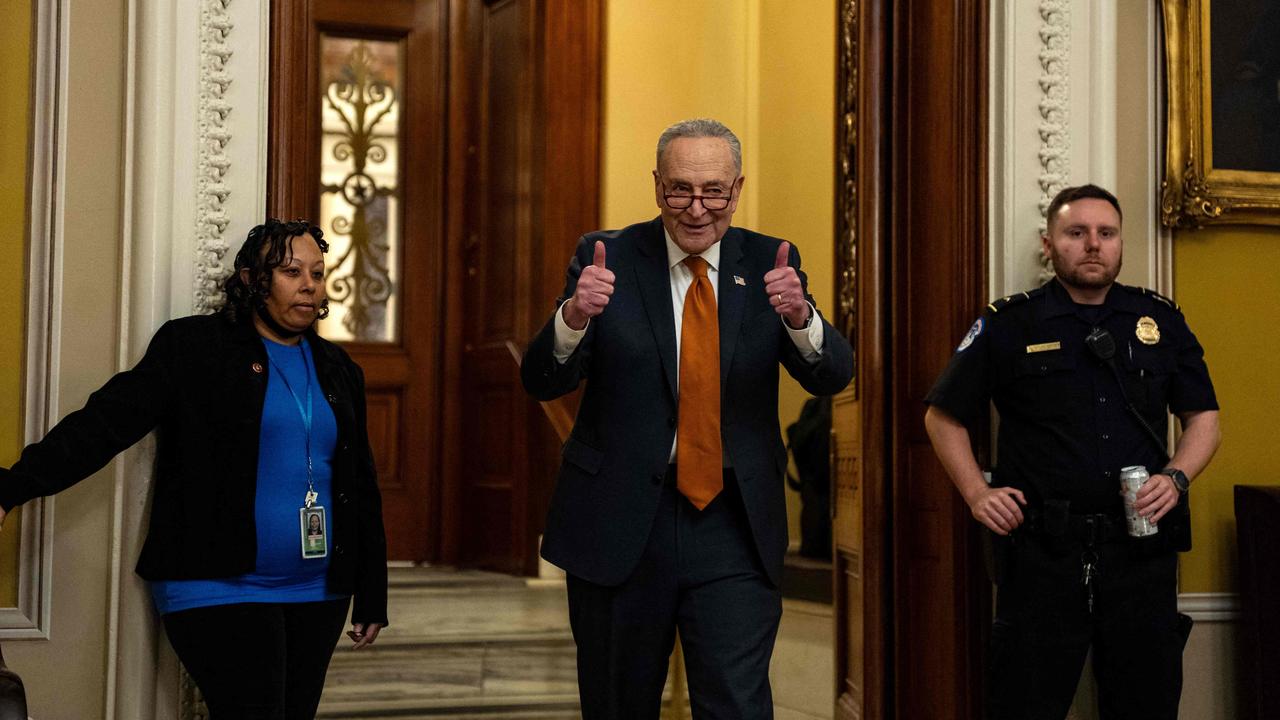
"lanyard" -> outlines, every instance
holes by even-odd
[[[303,424],[305,441],[305,447],[307,466],[307,478],[308,490],[305,497],[305,507],[309,508],[313,506],[317,498],[317,494],[314,489],[311,447],[312,422],[313,418],[312,397],[311,367],[303,340],[299,345],[299,351],[302,356],[306,381],[306,397],[305,402],[292,387],[282,368],[276,362],[269,351],[268,360],[294,400]]]

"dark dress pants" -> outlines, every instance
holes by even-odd
[[[570,621],[577,647],[579,689],[584,720],[655,719],[658,714],[677,627],[685,657],[692,712],[694,719],[752,720],[774,717],[768,670],[781,613],[781,591],[770,583],[760,563],[732,470],[725,470],[725,490],[700,512],[675,489],[674,467],[668,474],[648,542],[637,567],[622,585],[607,588],[570,575],[568,581]]]
[[[212,720],[310,720],[315,717],[329,662],[345,622],[349,599],[301,603],[246,603],[205,607],[169,613],[162,618],[172,646],[204,697]]]
[[[1090,647],[1093,651],[1093,668],[1099,695],[1099,715],[1102,720],[1177,720],[1182,681],[1182,653],[1185,637],[1176,606],[1176,553],[1167,550],[1152,552],[1123,539],[1098,546],[1098,577],[1093,610],[1090,614],[1082,580],[1081,543],[1020,534],[1009,548],[1011,562],[998,588],[997,611],[992,629],[988,686],[988,716],[994,720],[1063,720],[1069,709]]]

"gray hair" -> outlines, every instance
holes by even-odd
[[[741,143],[735,134],[726,126],[717,120],[708,118],[697,118],[677,122],[663,131],[658,140],[656,154],[657,167],[661,169],[664,152],[671,141],[681,138],[719,138],[726,141],[732,154],[736,172],[742,174]]]

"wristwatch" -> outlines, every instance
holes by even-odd
[[[1176,489],[1181,493],[1186,493],[1189,487],[1190,481],[1186,474],[1180,470],[1175,468],[1164,468],[1159,473],[1170,477]]]

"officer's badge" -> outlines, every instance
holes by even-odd
[[[1160,333],[1157,325],[1154,319],[1148,316],[1143,316],[1138,319],[1135,333],[1137,338],[1145,345],[1154,345],[1158,343],[1160,339]]]
[[[984,326],[984,322],[982,318],[978,318],[968,332],[956,349],[956,353],[962,351],[969,347],[973,342],[981,333]]]

